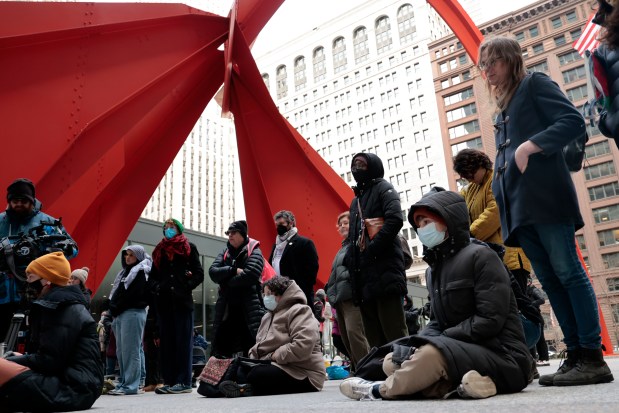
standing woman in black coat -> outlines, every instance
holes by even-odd
[[[522,247],[548,297],[562,329],[569,356],[556,373],[540,377],[539,384],[560,386],[592,384],[613,381],[613,376],[603,358],[597,298],[576,251],[575,232],[584,225],[579,209],[575,188],[563,155],[563,147],[585,132],[584,119],[555,83],[546,75],[539,73],[526,74],[520,46],[516,40],[503,37],[496,37],[485,40],[480,46],[479,65],[492,101],[496,107],[495,139],[497,151],[492,189],[499,207],[503,240],[506,246]]]
[[[241,351],[246,357],[249,350],[255,344],[257,332],[262,318],[266,312],[262,304],[260,279],[264,264],[264,260],[258,242],[249,238],[246,221],[236,221],[231,223],[226,233],[228,240],[227,248],[219,254],[209,269],[209,277],[219,286],[214,318],[212,346],[212,354],[228,358]],[[251,253],[249,251],[249,242],[253,243]]]
[[[69,411],[89,409],[100,395],[103,382],[103,367],[100,360],[98,337],[96,330],[96,323],[86,308],[86,300],[78,286],[68,285],[71,272],[69,263],[61,252],[54,252],[43,256],[33,261],[26,269],[28,291],[35,297],[29,317],[31,332],[31,337],[27,354],[21,355],[15,353],[7,359],[0,359],[0,409],[8,411]]]
[[[193,318],[194,305],[192,291],[204,280],[204,273],[196,246],[188,241],[183,233],[184,228],[181,222],[175,219],[168,219],[164,224],[163,229],[164,237],[155,248],[153,252],[153,266],[149,280],[150,288],[154,295],[154,303],[157,311],[160,329],[160,343],[161,365],[164,386],[155,390],[156,394],[175,394],[192,392],[192,368],[193,336],[194,323]]]

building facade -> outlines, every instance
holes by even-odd
[[[447,185],[447,172],[444,165],[440,126],[434,98],[428,43],[451,32],[445,23],[424,0],[380,0],[365,2],[355,9],[320,25],[312,31],[256,59],[264,80],[282,114],[349,185],[355,185],[350,169],[352,155],[359,152],[371,152],[380,156],[384,164],[385,176],[400,193],[405,224],[402,231],[417,258],[409,277],[420,277],[425,268],[420,259],[422,247],[405,217],[408,207],[433,185]]]
[[[237,215],[244,216],[244,211],[240,199],[240,175],[233,120],[221,117],[221,109],[213,99],[199,119],[154,193],[141,217],[161,222],[170,217],[178,218],[187,228],[212,235],[223,236],[230,222],[237,220]]]
[[[619,338],[619,178],[616,165],[619,153],[614,142],[605,138],[596,129],[590,128],[585,163],[582,171],[572,174],[586,227],[577,232],[576,237],[589,271],[612,342],[616,348]],[[578,39],[591,13],[588,0],[553,0],[537,2],[483,24],[480,28],[485,36],[498,35],[511,35],[520,42],[527,70],[545,72],[560,86],[570,100],[580,109],[589,98],[584,61],[572,47],[573,42]],[[494,140],[493,111],[479,71],[461,48],[456,37],[452,35],[431,43],[429,49],[434,79],[434,87],[442,134],[445,161],[447,165],[449,188],[457,191],[462,184],[453,170],[452,157],[463,148],[475,148],[486,152],[493,160],[496,153]],[[546,339],[558,341],[563,338],[548,305],[542,309],[547,322]]]

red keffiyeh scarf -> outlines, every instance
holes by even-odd
[[[154,264],[158,269],[160,266],[161,258],[164,252],[169,261],[172,261],[174,255],[179,255],[185,257],[189,257],[190,253],[190,246],[188,240],[183,234],[179,234],[170,239],[163,238],[155,248],[152,255]]]

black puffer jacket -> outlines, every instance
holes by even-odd
[[[349,240],[347,239],[343,243],[341,249],[337,252],[333,262],[330,277],[324,288],[330,304],[335,304],[353,300],[353,291],[350,277],[350,273],[348,269],[344,264],[345,257],[349,248]]]
[[[357,196],[353,199],[350,209],[350,220],[349,239],[351,247],[346,258],[346,263],[352,271],[353,290],[356,301],[365,300],[375,300],[381,297],[390,296],[403,296],[407,293],[403,253],[397,236],[403,225],[403,220],[399,195],[392,185],[383,178],[384,174],[383,164],[379,157],[370,153],[361,153],[352,157],[365,156],[368,166],[369,181],[359,183],[354,189]],[[371,241],[366,233],[366,249],[361,253],[356,243],[363,228],[359,214],[358,202],[364,218],[384,218],[384,225]]]
[[[30,370],[17,376],[0,388],[0,406],[9,411],[68,411],[89,409],[101,394],[104,373],[100,358],[98,336],[96,330],[96,323],[86,308],[86,301],[78,286],[73,285],[65,287],[53,287],[49,293],[33,303],[29,319],[31,323],[31,337],[29,354],[10,358],[10,360],[30,368]]]
[[[158,267],[153,263],[148,282],[150,290],[153,292],[155,301],[158,311],[166,311],[171,308],[180,308],[193,309],[194,304],[193,302],[192,291],[204,281],[204,273],[197,248],[193,243],[189,243],[190,247],[190,256],[186,258],[180,255],[174,255],[170,261],[165,253],[161,255],[161,261]]]
[[[236,250],[228,242],[228,247],[219,254],[209,269],[209,275],[212,280],[219,285],[218,296],[215,308],[215,314],[213,324],[213,331],[212,350],[213,354],[228,354],[228,350],[218,348],[220,329],[219,329],[224,317],[230,307],[242,308],[245,319],[245,324],[254,340],[260,326],[261,320],[266,312],[262,303],[260,279],[264,264],[264,259],[257,241],[251,239],[251,243],[257,243],[248,257],[248,240]],[[237,275],[237,268],[244,269],[241,273]],[[241,334],[238,330],[234,334]]]
[[[609,92],[610,104],[609,109],[601,114],[598,126],[601,133],[605,136],[614,139],[619,148],[619,50],[612,50],[602,43],[594,52],[595,57],[599,59],[603,64],[606,74]]]
[[[415,210],[421,207],[427,208],[443,218],[447,224],[449,237],[443,243],[427,250],[424,258],[430,265],[425,274],[431,305],[431,320],[418,336],[411,336],[411,344],[418,346],[428,342],[437,347],[447,360],[449,377],[455,387],[469,370],[475,370],[492,378],[496,385],[498,393],[518,392],[527,386],[532,360],[524,340],[524,335],[508,273],[499,256],[487,246],[470,242],[468,211],[464,200],[459,194],[447,191],[429,193],[410,208],[409,221],[416,228],[412,218]]]

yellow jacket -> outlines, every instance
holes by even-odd
[[[491,188],[492,182],[493,170],[487,170],[481,185],[476,184],[472,182],[463,188],[460,193],[465,199],[469,213],[471,225],[470,230],[472,236],[484,242],[490,242],[503,245],[500,223],[499,210]],[[506,250],[504,258],[504,262],[510,270],[522,269],[531,272],[531,264],[521,248],[505,247]]]

